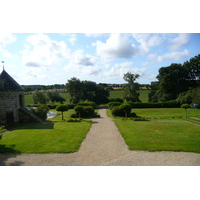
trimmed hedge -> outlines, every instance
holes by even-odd
[[[180,107],[180,103],[179,103],[175,101],[168,101],[166,102],[161,102],[157,103],[151,102],[146,103],[136,102],[129,102],[129,103],[132,107],[133,108],[178,108]]]
[[[120,106],[116,106],[111,109],[112,111],[112,115],[115,117],[119,116],[120,117],[125,117],[125,111],[122,109],[120,109]],[[127,113],[127,117],[136,117],[137,116],[136,113],[132,112],[131,114],[131,111]]]
[[[90,118],[99,117],[101,116],[96,113],[95,112],[93,107],[89,106],[76,106],[75,109],[76,114],[75,112],[75,114],[71,114],[71,118],[79,118],[81,116],[83,118]],[[84,108],[81,110],[80,107]],[[78,109],[77,111],[77,107],[79,107]]]
[[[81,103],[77,103],[77,105],[84,106],[90,106],[94,108],[92,109],[97,109],[97,104],[94,102],[79,102]]]
[[[107,105],[109,109],[111,109],[116,106],[119,106],[123,103],[119,102],[109,102]]]

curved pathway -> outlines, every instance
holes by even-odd
[[[78,152],[69,154],[4,154],[0,154],[0,165],[10,165],[15,166],[19,165],[28,166],[200,166],[200,154],[196,153],[178,152],[158,152],[136,151],[130,151],[125,143],[118,130],[111,118],[107,117],[106,113],[106,109],[100,109],[99,112],[102,118],[95,118],[90,130],[86,138],[82,143],[80,148]]]

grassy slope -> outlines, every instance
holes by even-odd
[[[79,122],[71,122],[61,121],[61,115],[58,115],[54,120],[45,124],[26,124],[22,127],[18,129],[5,134],[0,141],[0,152],[13,153],[69,153],[78,151],[80,147],[81,143],[86,136],[92,124],[85,121]],[[65,119],[69,118],[69,116],[74,110],[70,110],[64,113]]]

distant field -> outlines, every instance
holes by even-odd
[[[139,99],[143,102],[148,102],[148,92],[149,94],[150,90],[139,90],[140,94]],[[110,94],[110,98],[122,98],[123,100],[123,90],[113,90],[115,91],[111,91]]]
[[[33,94],[29,94],[25,95],[25,105],[29,105],[33,104]],[[67,100],[65,101],[69,101],[70,97],[69,93],[59,93],[60,95],[61,96]],[[49,103],[51,103],[50,101]]]
[[[139,93],[140,91],[140,95],[139,97],[142,102],[148,102],[148,92],[149,94],[150,90],[140,90]],[[122,98],[123,100],[123,90],[114,90],[116,91],[111,91],[110,94],[110,98]],[[32,96],[33,96],[32,94],[28,94],[26,95],[25,96],[25,105],[29,105],[33,104],[33,100]],[[62,97],[66,99],[66,102],[69,102],[70,97],[69,93],[59,93]]]

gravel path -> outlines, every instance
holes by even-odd
[[[158,152],[136,151],[132,151],[128,150],[128,148],[111,118],[107,117],[106,113],[106,109],[99,109],[100,118],[93,119],[94,122],[86,138],[83,142],[78,152],[69,154],[20,154],[22,155],[14,154],[0,154],[0,165],[9,166],[9,165],[16,166],[22,165],[23,166],[200,166],[200,154],[196,153],[178,152]]]

